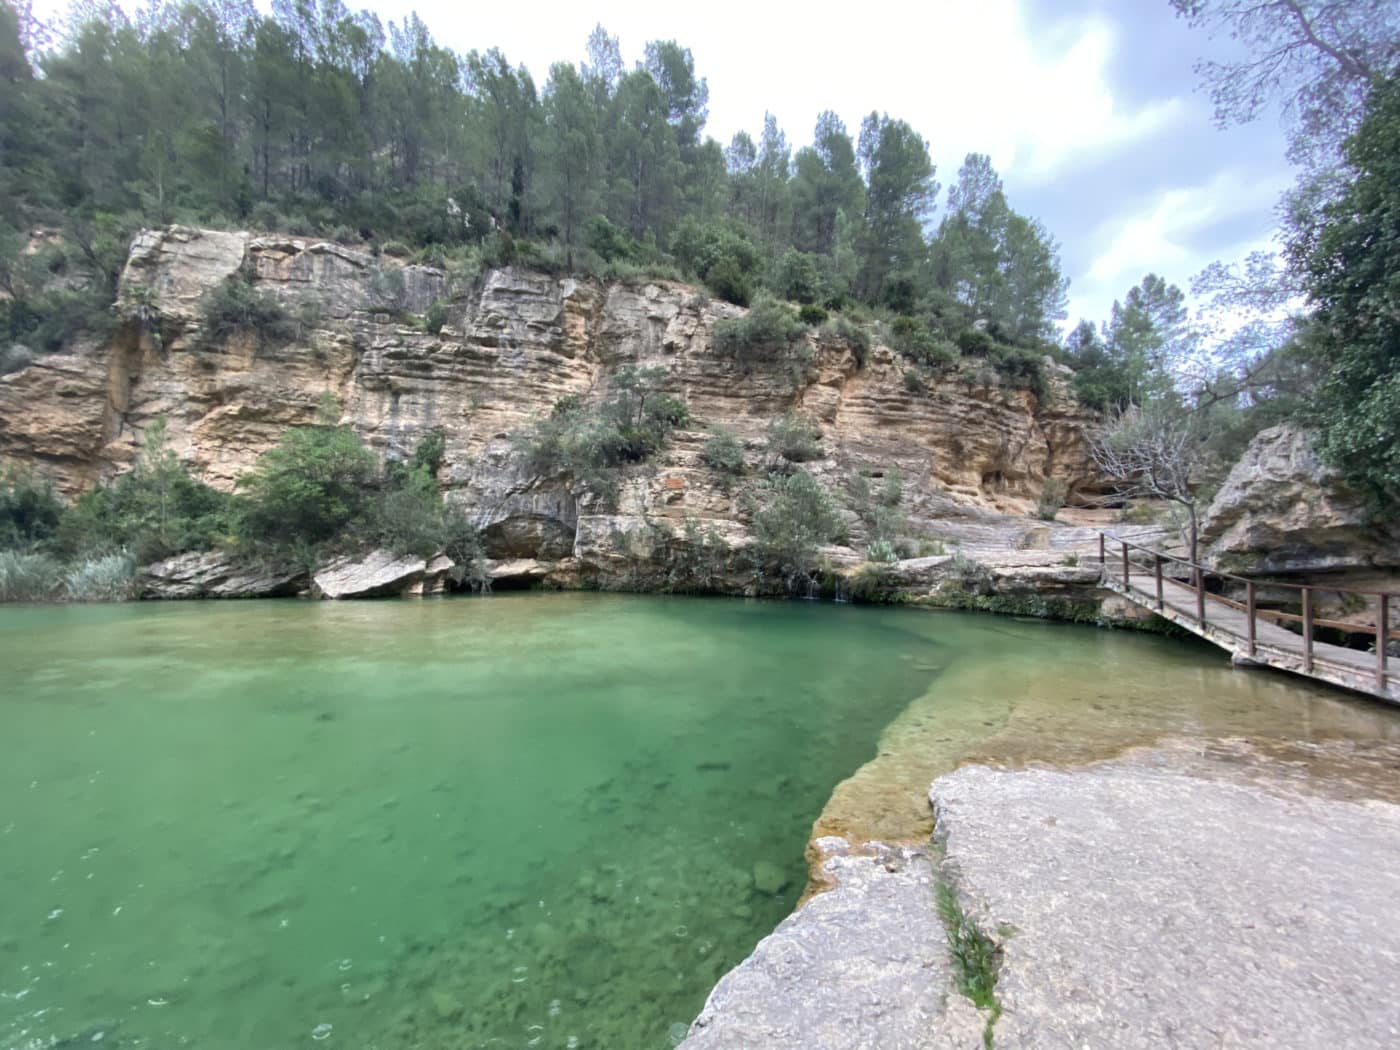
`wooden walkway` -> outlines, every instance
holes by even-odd
[[[1227,600],[1196,585],[1206,575],[1221,575],[1176,558],[1108,538],[1110,547],[1124,547],[1124,556],[1104,558],[1104,586],[1231,653],[1236,664],[1266,666],[1307,677],[1394,703],[1400,703],[1400,676],[1382,653],[1361,651],[1312,639],[1312,615],[1303,616],[1304,634],[1296,633],[1274,621],[1285,617]],[[1189,570],[1193,582],[1188,584],[1161,574],[1161,566],[1172,563]],[[1388,630],[1386,596],[1379,601],[1381,626],[1376,637],[1393,637]],[[1126,556],[1128,547],[1140,554],[1137,563]],[[1254,584],[1240,577],[1227,576],[1246,583],[1252,596]],[[1142,552],[1152,559],[1152,565],[1141,565]],[[1305,592],[1304,609],[1309,608]]]

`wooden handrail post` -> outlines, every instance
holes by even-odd
[[[1200,566],[1196,565],[1194,569],[1194,582],[1195,586],[1198,623],[1203,627],[1206,621],[1205,614],[1205,597],[1203,575]]]
[[[1256,587],[1254,581],[1250,580],[1246,583],[1247,603],[1247,631],[1248,655],[1253,659],[1256,655]]]
[[[1377,668],[1376,674],[1378,691],[1385,692],[1387,684],[1387,649],[1389,638],[1389,619],[1388,594],[1382,593],[1379,599],[1376,634]]]
[[[1303,586],[1302,591],[1303,625],[1304,639],[1304,671],[1310,674],[1313,668],[1313,622],[1312,591],[1311,587]]]
[[[1099,532],[1099,562],[1101,565],[1105,564],[1106,559],[1105,554],[1105,542],[1106,540],[1104,532]]]
[[[1122,557],[1123,579],[1125,590],[1129,585],[1129,564],[1128,543],[1122,542]]]
[[[1160,555],[1154,553],[1154,568],[1156,597],[1157,607],[1160,612],[1164,606],[1163,595],[1163,583],[1162,568],[1163,560]]]

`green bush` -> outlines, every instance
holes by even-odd
[[[60,585],[60,570],[58,564],[48,555],[10,550],[0,550],[0,601],[41,601],[52,597]]]
[[[672,238],[671,251],[681,266],[698,276],[715,296],[741,306],[748,305],[757,281],[761,259],[758,251],[745,235],[726,225],[715,223],[701,223],[688,217],[680,224]]]
[[[118,553],[87,560],[70,569],[64,576],[64,589],[67,599],[77,601],[124,601],[131,597],[134,589],[136,566],[131,556],[124,553]]]
[[[447,323],[449,316],[449,308],[447,303],[441,300],[434,300],[429,306],[424,315],[423,324],[425,330],[432,334],[440,334],[442,329]]]
[[[742,475],[746,467],[743,444],[733,433],[723,428],[715,427],[711,435],[706,441],[701,452],[701,459],[706,465],[724,475],[735,477]]]
[[[376,460],[349,427],[321,424],[290,429],[278,444],[262,456],[252,472],[239,481],[243,493],[238,522],[239,536],[255,546],[275,551],[301,544],[314,546],[334,539],[364,512],[376,472]]]
[[[823,452],[820,443],[820,430],[810,419],[798,413],[790,412],[774,420],[768,427],[768,449],[770,456],[778,457],[793,463],[806,462],[822,458]]]
[[[387,469],[380,490],[367,503],[363,528],[376,545],[402,555],[430,558],[444,552],[462,567],[470,571],[483,555],[477,530],[460,508],[443,500],[426,456],[415,455],[415,463],[405,471],[392,472]]]
[[[619,262],[640,262],[645,254],[640,245],[624,230],[614,225],[602,216],[593,216],[584,225],[584,242],[587,247],[606,263]]]
[[[13,343],[7,346],[0,346],[0,376],[21,370],[33,363],[36,355],[28,347],[18,343]]]
[[[856,358],[858,365],[863,366],[867,360],[871,346],[870,333],[863,327],[854,323],[844,315],[834,316],[824,324],[822,331],[828,335],[844,341],[848,346]]]
[[[823,486],[809,474],[799,471],[787,477],[773,479],[754,501],[752,520],[756,566],[760,571],[784,579],[790,587],[810,578],[817,567],[817,548],[838,538],[844,530],[844,524],[833,500]]]
[[[899,316],[891,323],[890,330],[891,345],[897,352],[926,369],[935,372],[945,372],[958,362],[960,355],[957,348],[934,334],[922,320],[908,316]]]
[[[431,428],[425,432],[416,445],[410,461],[410,468],[415,469],[422,468],[427,470],[430,476],[436,477],[444,461],[446,449],[446,436],[440,428]]]
[[[791,308],[770,296],[763,295],[756,298],[748,313],[739,317],[720,319],[714,326],[714,344],[717,352],[733,356],[742,361],[755,358],[770,359],[783,355],[806,330],[804,325],[795,317]]]
[[[996,350],[996,342],[988,333],[972,327],[968,327],[961,330],[956,337],[956,344],[963,354],[970,356],[983,357],[988,357]]]
[[[645,460],[661,448],[672,430],[689,422],[689,413],[685,403],[660,391],[666,372],[665,368],[623,369],[613,379],[608,397],[600,404],[590,407],[576,395],[559,400],[549,418],[514,437],[517,451],[530,471],[545,476],[567,474],[595,492],[610,498],[616,493],[618,469],[627,464]]]
[[[671,590],[708,592],[715,589],[728,565],[730,550],[729,545],[712,525],[702,530],[695,515],[686,515],[683,534],[679,542],[673,542],[670,546],[672,553],[668,568],[667,588]]]
[[[817,304],[824,296],[824,287],[817,257],[794,249],[788,249],[779,259],[774,268],[771,286],[779,297],[805,305]]]
[[[912,394],[924,394],[927,388],[926,381],[920,371],[911,368],[905,371],[902,376],[903,385],[906,391]]]
[[[798,319],[802,324],[813,327],[823,324],[828,318],[827,310],[822,306],[814,304],[804,304],[799,308]]]
[[[1043,355],[1034,351],[1021,348],[998,346],[992,356],[992,362],[996,370],[1011,386],[1029,391],[1042,400],[1048,395],[1048,383],[1044,368]]]
[[[141,456],[132,470],[85,493],[63,516],[56,531],[56,547],[68,557],[92,558],[118,551],[128,552],[143,564],[193,549],[207,549],[219,543],[228,532],[229,497],[192,478],[166,444],[165,419],[159,418],[146,427]]]
[[[390,240],[381,244],[379,249],[381,254],[399,258],[408,258],[413,254],[411,249],[400,241]]]
[[[878,487],[872,486],[870,479],[863,473],[852,474],[847,480],[847,486],[850,497],[850,508],[863,523],[872,541],[887,540],[892,541],[905,528],[905,517],[899,509],[903,501],[903,490],[902,479],[897,471],[889,471],[883,478]]]
[[[1067,484],[1060,478],[1047,478],[1044,484],[1038,501],[1037,514],[1040,519],[1049,521],[1054,520],[1059,511],[1064,507],[1067,495]]]
[[[891,564],[899,561],[899,555],[891,541],[882,538],[873,540],[867,547],[866,557],[868,561],[885,564]]]
[[[0,548],[23,547],[47,540],[57,531],[64,509],[49,481],[37,479],[27,472],[13,472],[0,476]]]
[[[299,326],[283,305],[274,297],[255,288],[243,278],[233,277],[222,282],[208,291],[200,302],[205,326],[200,341],[203,346],[212,346],[241,333],[254,333],[263,345],[290,341],[299,334]]]

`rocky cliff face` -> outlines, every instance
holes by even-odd
[[[608,285],[511,269],[486,272],[468,289],[451,289],[446,273],[325,243],[178,228],[143,233],[135,242],[121,285],[121,327],[109,342],[80,344],[0,380],[0,462],[35,469],[73,494],[129,466],[151,421],[165,415],[172,446],[199,477],[225,490],[292,426],[310,422],[327,393],[367,444],[385,456],[405,456],[432,427],[445,433],[447,449],[440,481],[476,517],[492,559],[530,562],[525,575],[551,574],[563,582],[604,581],[690,518],[741,546],[747,533],[740,492],[702,464],[699,453],[711,425],[725,426],[744,440],[751,468],[763,465],[765,428],[781,413],[798,409],[820,424],[823,458],[807,467],[838,493],[852,473],[901,473],[912,532],[976,548],[1070,547],[1085,541],[1072,530],[1050,530],[1026,517],[1047,478],[1061,478],[1073,489],[1093,483],[1084,434],[1090,425],[1057,372],[1045,403],[1023,390],[949,382],[918,393],[905,388],[901,361],[887,347],[875,345],[863,366],[841,339],[810,331],[801,354],[746,366],[714,351],[715,321],[742,311],[677,284]],[[561,396],[600,396],[619,367],[662,366],[668,391],[689,403],[693,421],[658,458],[631,471],[615,507],[606,507],[567,478],[530,476],[512,452],[509,434],[548,414]],[[298,337],[274,344],[243,333],[222,341],[207,339],[199,300],[210,288],[241,272],[302,320]],[[437,334],[423,329],[418,316],[439,299],[447,302],[447,322]],[[851,561],[864,541],[853,515]]]
[[[1381,520],[1359,495],[1349,492],[1336,473],[1317,458],[1309,433],[1286,423],[1260,432],[1228,475],[1202,519],[1201,538],[1209,557],[1222,569],[1249,574],[1320,573],[1392,576],[1400,569],[1400,528],[1395,521]]]

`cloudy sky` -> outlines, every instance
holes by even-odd
[[[1167,0],[924,0],[914,3],[772,5],[760,2],[688,4],[645,2],[493,4],[467,5],[457,0],[370,0],[386,21],[414,6],[440,40],[459,50],[497,46],[543,81],[551,61],[581,59],[587,35],[598,21],[620,39],[626,61],[639,60],[646,40],[673,38],[691,49],[710,90],[709,133],[724,143],[740,128],[757,134],[766,110],[774,112],[794,147],[807,143],[818,112],[834,108],[855,134],[862,116],[875,108],[908,121],[927,139],[945,186],[968,151],[987,152],[1002,175],[1014,208],[1041,219],[1058,239],[1071,285],[1070,317],[1106,318],[1111,303],[1150,270],[1182,285],[1214,258],[1235,259],[1270,243],[1277,196],[1292,180],[1276,118],[1220,132],[1213,126],[1209,100],[1195,90],[1194,60],[1215,45],[1177,19]]]
[[[736,130],[759,131],[765,110],[774,112],[794,147],[807,143],[818,112],[835,109],[855,134],[863,115],[877,109],[908,121],[927,139],[945,186],[969,150],[990,153],[1016,209],[1041,219],[1061,243],[1064,268],[1071,279],[1070,318],[1104,319],[1112,302],[1151,270],[1187,288],[1191,277],[1213,259],[1234,260],[1271,243],[1274,204],[1291,179],[1276,116],[1221,132],[1214,127],[1208,100],[1195,90],[1194,60],[1216,45],[1177,19],[1167,0],[923,0],[919,2],[770,4],[758,0],[679,4],[640,2],[468,4],[461,0],[346,0],[350,7],[369,6],[388,22],[416,9],[440,42],[460,51],[497,46],[543,83],[552,61],[581,59],[588,34],[599,21],[621,41],[625,61],[639,60],[646,40],[673,38],[691,49],[710,90],[709,133],[725,144]]]

